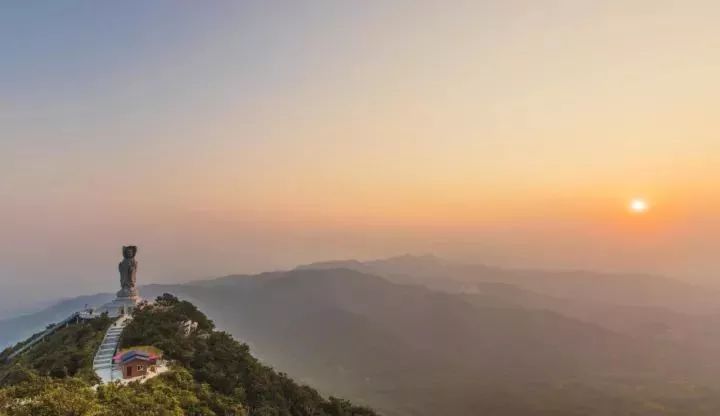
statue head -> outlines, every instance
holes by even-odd
[[[134,258],[137,252],[137,246],[123,246],[122,253],[123,251],[123,257],[126,259],[130,259]]]

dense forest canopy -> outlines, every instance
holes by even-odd
[[[111,321],[104,317],[74,324],[59,330],[12,362],[0,364],[0,416],[26,416],[35,415],[56,416],[186,415],[201,416],[374,416],[374,411],[337,398],[326,399],[313,389],[296,383],[286,375],[262,364],[250,354],[248,346],[235,341],[230,335],[215,330],[212,322],[192,304],[165,293],[152,304],[144,304],[135,311],[133,320],[126,328],[121,341],[123,347],[141,344],[155,346],[163,350],[166,358],[170,360],[172,371],[160,375],[144,383],[131,383],[125,386],[114,384],[91,387],[98,382],[92,371],[93,355]],[[189,321],[197,324],[192,331],[186,331],[183,324]]]

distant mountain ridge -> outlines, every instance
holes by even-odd
[[[712,349],[720,348],[720,333],[708,329],[720,326],[720,295],[717,291],[661,276],[630,274],[613,274],[582,271],[518,270],[479,265],[456,263],[430,255],[418,256],[404,255],[392,258],[361,262],[356,260],[323,262],[300,266],[297,269],[348,268],[378,275],[400,284],[418,284],[432,289],[463,294],[469,302],[477,302],[480,298],[484,304],[492,300],[530,309],[548,309],[576,319],[597,324],[614,331],[660,341],[673,343],[696,350],[693,354],[707,355]]]
[[[327,269],[346,268],[384,277],[396,283],[422,284],[431,288],[456,292],[472,292],[487,283],[502,283],[549,296],[585,301],[608,303],[612,304],[670,308],[679,312],[710,313],[720,312],[720,292],[669,278],[642,274],[616,274],[585,271],[559,270],[507,269],[496,267],[451,262],[432,255],[405,255],[386,259],[362,262],[355,260],[327,261],[298,266],[297,269]]]

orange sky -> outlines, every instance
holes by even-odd
[[[720,7],[715,1],[510,1],[411,1],[346,4],[332,2],[183,5],[169,9],[159,4],[86,5],[69,11],[63,6],[1,6],[0,37],[8,67],[0,79],[0,188],[3,237],[0,276],[7,289],[47,285],[49,293],[113,288],[119,245],[132,242],[140,244],[146,279],[167,281],[241,271],[255,271],[338,257],[373,257],[412,252],[432,252],[454,258],[512,266],[575,267],[605,270],[642,270],[713,282],[718,263],[712,248],[720,244],[720,147],[718,115],[720,56]],[[627,204],[634,197],[645,197],[653,207],[645,216],[628,215]]]

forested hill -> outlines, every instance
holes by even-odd
[[[154,304],[144,305],[135,312],[133,321],[126,327],[121,340],[122,346],[151,345],[161,349],[172,364],[170,371],[149,380],[143,384],[134,383],[124,386],[112,384],[91,388],[98,381],[91,370],[93,354],[110,322],[106,317],[74,324],[60,330],[10,363],[5,362],[9,349],[0,354],[0,412],[1,416],[27,416],[31,415],[64,416],[178,415],[209,416],[375,416],[373,411],[336,398],[324,399],[316,390],[296,383],[286,375],[262,364],[250,354],[248,346],[237,342],[227,333],[216,331],[212,322],[192,304],[167,294],[158,298]],[[182,327],[188,320],[198,324],[189,334]]]

